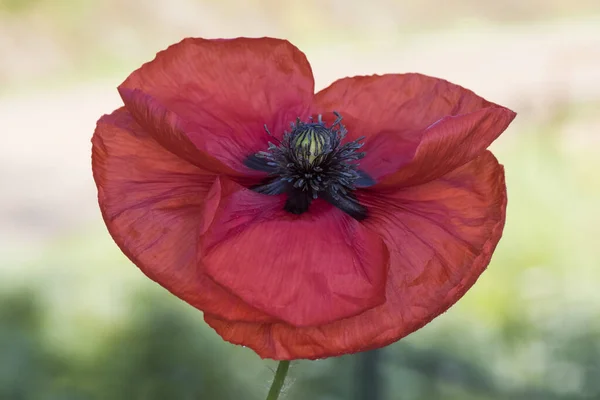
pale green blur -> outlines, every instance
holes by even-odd
[[[420,331],[376,354],[293,363],[284,399],[425,400],[573,400],[600,399],[600,29],[600,4],[597,0],[459,1],[262,0],[235,1],[153,0],[0,0],[0,400],[264,399],[276,364],[262,361],[250,350],[224,343],[202,320],[202,315],[149,280],[122,255],[106,231],[98,211],[90,167],[90,139],[97,118],[120,105],[115,87],[134,69],[168,45],[186,37],[276,36],[288,38],[308,54],[319,89],[342,76],[391,72],[420,72],[448,79],[518,112],[518,118],[492,148],[506,169],[509,203],[505,233],[490,266],[470,292],[451,310]]]

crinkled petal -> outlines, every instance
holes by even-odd
[[[297,328],[284,323],[230,323],[210,314],[205,314],[205,319],[225,340],[250,347],[263,357],[276,359],[319,358],[378,348],[394,342],[418,329],[446,310],[465,294],[485,269],[502,234],[506,209],[506,192],[503,169],[491,153],[485,152],[477,158],[441,178],[423,185],[405,188],[386,194],[360,194],[359,198],[369,209],[371,216],[363,223],[384,239],[390,252],[390,269],[386,287],[386,302],[359,315],[317,327]]]
[[[351,77],[338,80],[315,96],[315,102],[318,112],[325,113],[333,109],[341,113],[351,138],[366,136],[364,150],[367,155],[361,162],[361,168],[377,181],[384,181],[383,186],[397,186],[420,183],[439,177],[476,157],[487,148],[491,142],[501,134],[515,116],[514,112],[485,100],[469,90],[441,79],[413,73]],[[397,176],[392,175],[409,164],[411,168]],[[451,156],[447,158],[440,156],[440,149]]]
[[[187,132],[193,132],[195,128],[192,124],[166,108],[155,99],[139,90],[120,89],[120,91],[128,110],[135,120],[149,136],[166,149],[186,161],[214,174],[222,174],[239,177],[244,174],[232,169],[205,151],[198,148],[190,139]]]
[[[234,170],[240,172],[248,172],[248,168],[243,165],[243,160],[254,152],[265,149],[270,138],[265,129],[265,124],[275,136],[280,136],[297,117],[306,118],[314,93],[314,81],[309,63],[302,52],[285,40],[266,38],[255,39],[241,38],[226,40],[211,40],[188,38],[157,54],[156,58],[131,74],[119,88],[126,107],[138,117],[134,109],[139,107],[140,102],[136,102],[135,90],[150,98],[146,103],[160,106],[176,116],[169,119],[183,121],[179,126],[185,126],[184,136],[171,140],[167,148],[177,154],[182,143],[191,142],[201,151],[211,155]]]
[[[492,107],[465,115],[446,117],[425,130],[420,142],[411,161],[396,172],[386,176],[380,181],[379,187],[398,187],[416,185],[434,180],[472,160],[484,152],[487,148],[508,126],[517,115],[512,111],[501,107]]]
[[[198,232],[205,199],[216,176],[185,161],[166,150],[135,122],[127,110],[122,108],[99,119],[93,138],[92,164],[101,212],[111,235],[121,249],[144,273],[177,296],[201,310],[219,315],[226,319],[256,321],[273,321],[274,319],[252,308],[208,278],[197,259]]]
[[[252,306],[294,326],[313,326],[352,316],[383,303],[385,299],[385,281],[388,265],[388,252],[381,238],[368,230],[356,220],[321,200],[314,201],[308,212],[298,215],[291,214],[283,209],[286,196],[267,196],[251,191],[225,179],[219,179],[211,189],[202,226],[200,252],[208,275]]]

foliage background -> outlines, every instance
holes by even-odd
[[[579,400],[600,398],[600,158],[600,3],[592,0],[459,1],[327,0],[317,1],[235,0],[0,0],[0,363],[0,400],[263,399],[276,364],[261,360],[249,350],[224,343],[203,322],[200,314],[147,279],[121,255],[105,230],[98,212],[90,169],[90,138],[97,118],[120,104],[115,88],[127,74],[163,48],[185,36],[223,37],[268,35],[288,38],[308,54],[320,88],[346,75],[416,71],[448,79],[519,112],[517,120],[493,148],[508,172],[509,204],[507,227],[490,268],[458,305],[419,332],[379,352],[293,364],[284,399],[455,400]]]

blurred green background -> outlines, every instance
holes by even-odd
[[[600,399],[600,3],[596,0],[461,0],[444,3],[439,1],[347,0],[219,0],[0,0],[0,400],[264,399],[276,364],[260,360],[252,351],[225,343],[203,323],[202,315],[147,279],[120,253],[105,230],[97,208],[90,168],[90,140],[97,118],[120,105],[115,87],[134,69],[164,47],[186,36],[223,37],[264,35],[288,38],[309,55],[319,88],[346,75],[415,71],[449,79],[520,113],[516,121],[492,148],[507,170],[509,206],[505,233],[488,271],[456,306],[419,332],[381,351],[318,361],[294,361],[283,399],[424,400],[555,400]]]

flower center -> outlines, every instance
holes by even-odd
[[[268,149],[249,156],[244,164],[253,169],[268,172],[270,176],[262,183],[252,188],[256,192],[269,195],[287,194],[288,198],[284,208],[290,213],[301,214],[307,211],[312,201],[321,197],[359,221],[367,217],[367,210],[357,200],[353,193],[356,188],[369,186],[375,183],[368,175],[358,169],[357,161],[364,157],[366,153],[357,151],[362,147],[364,137],[342,144],[347,132],[339,113],[333,112],[337,118],[331,126],[327,127],[319,114],[317,122],[311,117],[307,123],[298,119],[290,125],[290,130],[285,132],[281,141],[277,140],[265,126],[266,132],[277,141],[277,145],[269,141]]]

